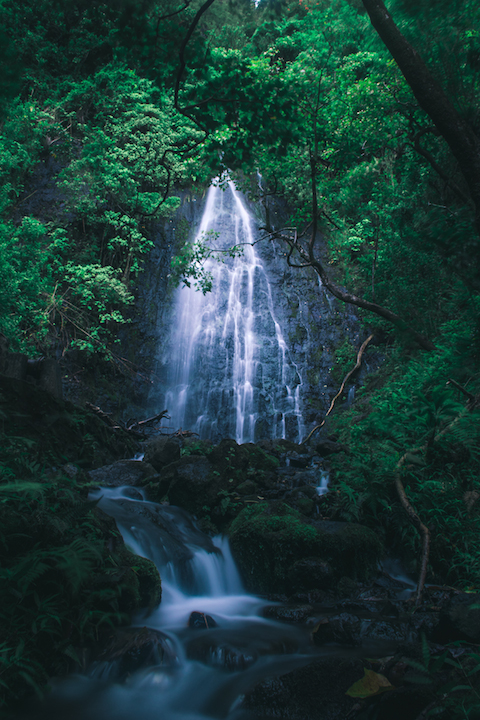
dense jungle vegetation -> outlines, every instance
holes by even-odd
[[[376,14],[382,2],[367,0],[184,0],[1,0],[0,9],[0,331],[12,352],[67,361],[73,352],[79,363],[102,372],[129,372],[118,337],[133,315],[139,275],[154,243],[156,223],[178,208],[182,188],[205,185],[228,169],[251,198],[266,203],[270,194],[283,198],[292,210],[288,228],[272,227],[267,214],[265,242],[274,237],[284,240],[286,263],[311,266],[334,295],[356,305],[367,335],[372,332],[385,357],[382,369],[367,379],[352,408],[334,415],[326,427],[350,452],[334,456],[335,486],[328,499],[330,516],[381,528],[390,545],[417,572],[422,542],[400,503],[394,482],[398,481],[430,535],[429,577],[472,589],[480,587],[479,515],[480,477],[480,6],[472,0],[388,0],[388,9],[412,55]],[[61,441],[48,446],[20,421],[20,405],[3,384],[0,388],[0,588],[0,688],[8,700],[42,684],[62,665],[51,654],[75,659],[75,642],[96,637],[100,626],[120,622],[130,607],[125,583],[97,582],[95,593],[87,592],[95,577],[116,578],[124,560],[104,551],[93,507],[86,502],[84,469],[98,463],[99,440],[76,410],[50,409],[83,431],[83,442],[68,453]],[[202,279],[203,247],[187,245],[176,262],[177,277]],[[358,348],[340,346],[337,373],[341,377],[353,366]],[[58,469],[70,461],[82,469],[70,475]],[[259,171],[263,189],[252,179]]]

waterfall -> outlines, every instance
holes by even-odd
[[[214,239],[208,236],[211,249],[220,252],[221,263],[216,259],[207,260],[206,269],[213,277],[213,292],[204,295],[193,288],[183,287],[177,293],[174,311],[174,326],[164,362],[168,368],[166,385],[165,404],[172,416],[171,427],[193,430],[202,437],[217,440],[223,437],[233,437],[239,443],[255,441],[263,437],[280,437],[298,441],[303,434],[300,390],[302,382],[297,366],[292,360],[275,308],[271,285],[265,267],[255,249],[256,230],[253,219],[231,180],[223,190],[217,183],[210,187],[196,239],[205,238],[207,233],[214,233]],[[243,252],[231,258],[226,250],[237,245]]]

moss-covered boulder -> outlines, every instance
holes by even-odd
[[[312,589],[312,581],[318,589],[331,588],[340,577],[349,577],[363,581],[376,566],[382,550],[380,541],[374,532],[358,524],[326,521],[307,522],[298,511],[279,501],[256,504],[244,509],[233,522],[230,529],[230,538],[232,550],[248,588],[256,593],[289,593]],[[315,568],[315,573],[309,576],[308,567]]]
[[[218,479],[212,475],[212,467],[204,456],[191,455],[193,456],[185,456],[170,464],[160,472],[158,478],[148,485],[149,498],[158,502],[166,500],[196,515],[201,504],[209,504],[215,499],[219,489],[218,484]]]
[[[147,482],[157,475],[153,466],[146,462],[142,462],[131,460],[120,460],[114,463],[88,472],[89,478],[100,486],[118,487],[123,486],[142,486]]]
[[[122,552],[119,553],[123,566],[120,572],[121,576],[121,592],[119,603],[120,610],[129,614],[145,609],[152,610],[160,604],[162,592],[161,579],[158,570],[152,561],[133,554],[125,547]]]
[[[276,487],[278,480],[276,470],[279,464],[279,459],[253,444],[238,445],[234,440],[226,439],[215,446],[196,440],[186,446],[182,451],[182,457],[163,467],[156,465],[160,475],[145,482],[149,498],[157,502],[168,501],[189,511],[202,520],[208,521],[210,529],[223,530],[252,498],[256,500],[264,490]],[[154,463],[153,455],[149,455],[150,461]]]

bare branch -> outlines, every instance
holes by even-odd
[[[373,338],[374,334],[371,334],[362,344],[357,355],[356,365],[350,370],[344,378],[338,392],[332,400],[328,410],[322,422],[313,428],[307,437],[300,443],[303,445],[307,443],[315,432],[323,427],[328,417],[333,410],[336,402],[343,392],[346,384],[353,373],[360,368],[363,354],[366,348]]]

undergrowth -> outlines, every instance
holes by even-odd
[[[148,568],[136,567],[146,562],[130,554],[126,549],[114,523],[96,508],[96,503],[88,500],[88,477],[76,461],[67,463],[63,453],[69,448],[72,459],[85,460],[84,447],[87,415],[84,411],[78,424],[67,422],[69,407],[31,387],[29,406],[13,393],[16,386],[12,386],[12,394],[0,396],[0,598],[0,705],[10,706],[33,692],[42,693],[51,677],[83,666],[88,652],[104,630],[128,622],[131,612],[149,603],[142,595],[140,584]],[[102,457],[107,450],[103,447],[91,459]],[[92,438],[98,445],[99,437]]]
[[[408,453],[402,472],[402,479],[408,498],[423,522],[430,529],[432,542],[430,559],[431,573],[451,584],[457,583],[465,587],[480,586],[480,547],[478,543],[480,484],[480,408],[471,406],[468,396],[457,387],[456,382],[474,397],[480,392],[480,376],[478,372],[478,339],[474,308],[472,312],[443,326],[442,337],[435,352],[421,354],[406,361],[397,351],[393,352],[378,378],[373,376],[358,393],[356,404],[333,419],[333,428],[340,441],[348,446],[350,452],[332,457],[332,465],[336,479],[335,491],[328,500],[331,513],[336,517],[382,527],[389,546],[415,571],[420,549],[420,541],[399,502],[393,483],[397,464],[404,454]]]

